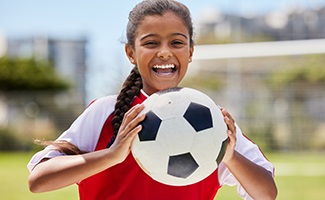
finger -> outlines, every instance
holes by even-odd
[[[227,130],[228,139],[233,142],[236,142],[237,137],[236,139],[236,133],[230,130]]]
[[[221,108],[222,113],[224,117],[224,120],[228,127],[228,129],[234,132],[236,132],[235,121],[228,111],[224,108]]]
[[[121,126],[122,127],[125,125],[123,124],[127,124],[137,116],[138,116],[140,112],[144,109],[144,105],[140,104],[136,104],[138,105],[133,106],[130,110],[126,112],[124,116],[122,121]]]
[[[230,118],[226,116],[225,118],[224,116],[224,120],[228,128],[228,130],[232,131],[232,132],[236,133],[236,127],[234,121],[230,119]]]
[[[235,121],[228,111],[224,108],[221,108],[222,113],[224,117],[228,117],[231,121],[235,122]]]
[[[138,127],[140,122],[144,120],[146,116],[145,114],[142,114],[137,116],[133,119],[127,124],[126,125],[123,131],[124,133],[124,135],[130,134],[128,133],[131,132],[136,128]]]
[[[133,129],[122,139],[126,140],[124,141],[130,143],[131,145],[131,143],[139,132],[142,130],[142,125],[139,125],[137,126]]]
[[[145,119],[146,115],[144,114],[139,114],[140,111],[143,110],[143,106],[138,106],[138,107],[134,109],[125,115],[123,120],[119,131],[118,136],[122,138],[127,137],[125,136],[129,134],[136,126],[138,126],[139,123]]]
[[[137,126],[129,132],[122,137],[121,134],[118,138],[120,144],[124,144],[124,145],[128,146],[129,150],[131,147],[132,142],[137,135],[142,129],[142,127],[143,126],[139,125]]]

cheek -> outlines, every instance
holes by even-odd
[[[183,49],[176,52],[176,53],[181,60],[181,62],[186,63],[190,62],[189,61],[190,56],[191,58],[191,54],[189,50],[190,49],[185,48],[187,49]]]
[[[143,51],[141,52],[140,52],[136,55],[140,56],[138,58],[138,62],[143,64],[146,65],[147,65],[154,56],[155,54],[153,52],[149,51]]]
[[[181,73],[182,79],[184,77],[187,72],[188,67],[184,67],[181,69]]]

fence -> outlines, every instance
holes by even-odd
[[[197,46],[195,50],[194,61],[190,67],[190,74],[188,80],[195,76],[213,76],[221,81],[221,90],[210,90],[206,87],[200,87],[198,83],[190,86],[203,88],[215,101],[228,109],[246,134],[259,144],[263,148],[271,150],[290,151],[325,150],[325,70],[325,54],[325,40],[292,41],[288,42],[273,42],[238,44]],[[273,82],[282,82],[287,78],[275,75],[275,73],[288,77],[295,76],[296,80],[282,84],[270,84],[269,79],[273,78]],[[306,80],[303,70],[300,75],[295,74],[299,68],[306,68],[306,73],[310,70],[315,71],[310,80]],[[317,79],[320,75],[324,78]]]

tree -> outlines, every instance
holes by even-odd
[[[66,81],[62,79],[55,73],[54,68],[52,64],[48,62],[43,62],[37,61],[33,58],[14,58],[2,57],[0,60],[0,90],[5,91],[10,91],[21,90],[28,91],[32,90],[36,91],[43,90],[65,90],[69,88],[70,84]]]

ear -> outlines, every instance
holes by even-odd
[[[132,47],[128,44],[126,44],[125,47],[125,51],[127,56],[129,60],[132,64],[136,64],[135,57],[135,53],[133,47]]]
[[[189,52],[189,63],[193,62],[192,61],[192,57],[194,52],[194,45],[191,45]]]

